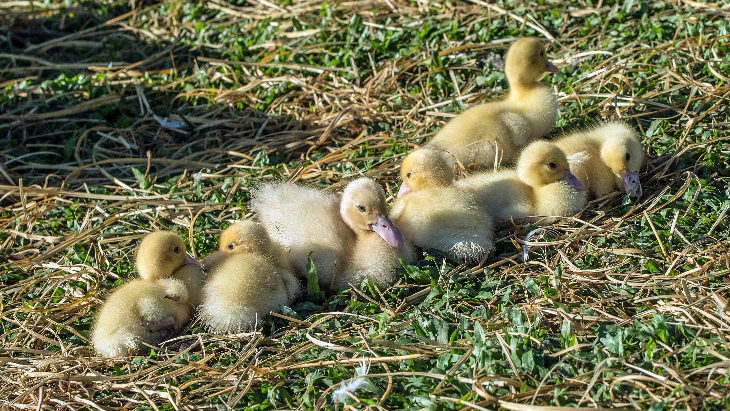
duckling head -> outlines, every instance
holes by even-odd
[[[157,231],[149,234],[144,237],[137,250],[136,261],[138,273],[141,278],[147,280],[152,280],[170,277],[176,271],[185,265],[190,264],[194,264],[200,266],[199,262],[187,254],[185,246],[183,242],[177,234],[169,231]]]
[[[395,248],[403,248],[404,238],[402,232],[389,220],[386,206],[384,193],[381,187],[374,181],[367,178],[360,178],[349,183],[342,195],[340,209],[341,215],[346,224],[356,232],[369,231],[377,233],[386,243]]]
[[[520,179],[532,187],[540,187],[557,182],[561,182],[569,185],[579,190],[584,190],[585,186],[569,171],[569,166],[568,161],[563,151],[553,144],[546,141],[536,141],[527,146],[521,154],[517,163],[517,172]]]
[[[625,190],[630,196],[637,197],[641,197],[643,193],[638,173],[640,167],[643,161],[643,149],[634,130],[622,123],[614,123],[609,126],[610,133],[617,133],[605,142],[601,148],[601,158],[608,167],[619,177],[623,180]]]
[[[548,60],[545,45],[539,40],[533,37],[525,37],[518,40],[512,44],[507,53],[505,60],[505,71],[510,87],[528,86],[532,84],[546,71],[552,73],[558,72],[560,70]]]
[[[437,150],[425,148],[421,148],[412,152],[406,156],[401,165],[400,172],[402,180],[402,184],[397,195],[399,198],[413,190],[417,191],[425,188],[448,186],[453,182],[453,173],[450,169],[441,152]]]
[[[272,246],[272,242],[265,228],[261,225],[253,221],[246,220],[234,223],[221,233],[219,250],[224,253],[247,253],[270,254]]]

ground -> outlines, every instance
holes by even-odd
[[[730,352],[728,221],[729,37],[730,3],[689,1],[567,1],[487,2],[371,0],[344,2],[265,0],[46,2],[28,1],[0,2],[0,129],[2,213],[0,407],[23,409],[179,409],[193,407],[224,409],[535,409],[539,406],[645,409],[721,409],[728,405]],[[615,196],[590,203],[580,215],[554,223],[549,236],[533,238],[527,262],[521,260],[525,237],[535,226],[503,226],[497,233],[497,250],[480,266],[463,266],[435,252],[400,270],[398,285],[383,291],[369,285],[321,300],[306,293],[279,314],[266,319],[256,333],[222,336],[209,334],[195,322],[182,335],[145,355],[111,359],[96,358],[88,340],[90,326],[107,292],[135,275],[133,252],[138,240],[151,229],[176,230],[197,258],[217,248],[217,234],[231,222],[253,215],[247,210],[248,189],[265,180],[288,179],[338,192],[351,177],[373,177],[392,195],[399,185],[398,166],[406,152],[427,140],[448,118],[472,105],[503,97],[507,84],[501,68],[503,54],[514,39],[529,35],[550,41],[549,56],[561,71],[544,79],[558,95],[561,114],[551,137],[606,119],[623,119],[638,130],[647,148],[642,174],[644,198]],[[350,380],[363,357],[369,358],[369,375],[356,390]],[[354,391],[336,404],[331,394],[344,383]]]

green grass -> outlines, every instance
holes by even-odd
[[[346,404],[355,409],[523,409],[516,404],[647,409],[721,409],[728,406],[730,317],[725,309],[730,279],[728,162],[729,2],[561,2],[493,3],[396,1],[336,3],[215,1],[205,2],[76,2],[4,5],[0,43],[0,150],[3,154],[0,292],[2,329],[0,402],[12,406],[87,409],[179,409],[184,405],[222,409],[335,409],[330,393],[352,377],[360,357],[373,358],[370,377]],[[266,318],[257,334],[213,336],[194,323],[180,337],[147,356],[104,360],[94,356],[87,337],[92,320],[107,291],[134,275],[133,249],[145,231],[162,228],[177,231],[199,258],[216,249],[218,230],[247,215],[248,188],[264,180],[292,178],[334,191],[362,172],[396,192],[398,162],[407,151],[428,138],[450,115],[482,101],[501,98],[508,85],[498,63],[512,37],[554,36],[549,55],[563,70],[545,79],[559,95],[561,115],[552,136],[604,119],[622,117],[640,132],[647,147],[643,199],[619,198],[591,203],[578,220],[567,219],[555,225],[558,238],[532,248],[526,264],[514,258],[531,226],[501,228],[495,253],[481,266],[462,266],[434,252],[398,272],[402,280],[388,291],[368,286],[318,301],[305,293],[279,316]],[[178,128],[164,127],[153,115],[182,124]]]

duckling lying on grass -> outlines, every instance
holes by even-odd
[[[388,220],[383,189],[375,182],[365,177],[350,182],[341,197],[314,189],[302,187],[292,183],[281,183],[265,184],[254,191],[251,203],[261,222],[274,240],[289,250],[292,266],[301,277],[305,275],[308,258],[311,258],[317,270],[320,287],[327,290],[333,287],[344,289],[369,277],[380,287],[389,286],[397,280],[394,270],[399,264],[400,257],[409,260],[413,257],[404,246],[402,232]]]
[[[145,236],[138,248],[136,261],[139,277],[115,289],[108,298],[100,310],[92,330],[91,340],[94,347],[101,356],[108,357],[120,356],[139,350],[146,344],[157,344],[177,335],[182,327],[189,321],[195,307],[200,302],[200,291],[203,280],[203,273],[198,262],[186,254],[185,246],[181,239],[174,233],[166,231],[156,231]]]
[[[597,125],[595,127],[577,131],[555,141],[556,146],[562,149],[569,158],[571,163],[571,168],[576,176],[587,188],[588,192],[592,197],[599,198],[616,191],[624,192],[634,197],[641,197],[643,193],[638,173],[643,161],[643,148],[638,133],[626,123],[619,121],[615,121]]]
[[[300,283],[290,268],[285,250],[273,242],[263,226],[252,221],[240,221],[230,226],[221,234],[219,251],[206,258],[202,263],[209,277],[203,288],[203,299],[198,315],[204,325],[212,332],[222,334],[243,332],[253,330],[261,319],[272,311],[279,311],[281,305],[289,305],[296,297],[300,291]]]
[[[423,148],[413,152],[405,158],[401,166],[400,173],[403,181],[396,200],[391,210],[391,216],[396,224],[403,231],[406,242],[427,249],[432,248],[451,254],[454,258],[466,262],[480,262],[494,247],[492,240],[492,222],[488,215],[481,210],[474,195],[452,185],[453,175],[441,152],[433,149]]]
[[[534,140],[547,135],[555,125],[558,113],[557,99],[550,89],[538,81],[544,72],[554,73],[559,70],[548,60],[544,44],[536,38],[526,37],[518,40],[509,48],[505,60],[505,72],[510,88],[507,97],[501,101],[482,104],[470,108],[451,120],[427,143],[425,147],[443,150],[445,159],[451,166],[457,159],[465,167],[473,162],[491,168],[497,165],[511,163],[518,150]]]
[[[517,170],[504,170],[497,172],[476,174],[459,180],[454,184],[461,189],[474,194],[486,213],[499,222],[531,216],[570,216],[579,212],[585,204],[585,193],[583,184],[570,172],[568,161],[565,155],[557,146],[545,141],[535,141],[524,149],[517,162]]]

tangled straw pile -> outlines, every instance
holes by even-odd
[[[9,34],[0,39],[0,98],[2,233],[4,263],[0,276],[2,326],[0,405],[20,409],[76,409],[221,407],[244,408],[332,408],[331,394],[350,380],[365,355],[371,372],[346,401],[353,408],[535,409],[531,405],[697,408],[723,405],[728,397],[730,317],[727,310],[728,254],[728,83],[728,4],[689,2],[529,2],[516,7],[487,2],[363,1],[333,3],[256,1],[43,3],[31,1],[0,3],[0,26]],[[400,158],[463,107],[501,96],[506,83],[498,67],[509,40],[527,34],[553,39],[550,56],[564,71],[550,79],[562,105],[558,133],[604,117],[625,118],[641,132],[650,153],[642,174],[646,197],[634,202],[614,196],[592,202],[580,216],[553,224],[550,236],[531,243],[529,261],[518,259],[530,226],[501,227],[496,254],[481,266],[460,266],[436,254],[402,270],[403,281],[388,291],[366,286],[316,305],[304,296],[250,335],[208,335],[196,324],[147,356],[99,360],[88,345],[88,329],[105,292],[131,276],[135,242],[151,229],[168,228],[180,233],[198,258],[213,250],[217,233],[230,222],[247,216],[248,188],[261,180],[285,178],[337,191],[347,179],[362,174],[376,179],[393,195]]]

